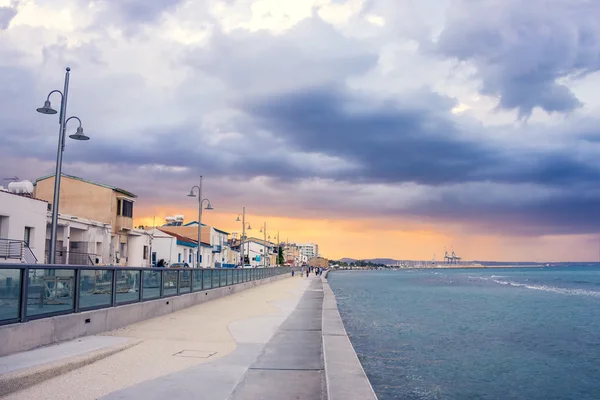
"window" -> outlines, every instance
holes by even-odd
[[[149,247],[145,245],[143,248],[143,259],[146,260],[148,259],[149,249]]]
[[[119,217],[122,213],[121,212],[121,200],[119,199],[117,199],[117,214]]]
[[[31,247],[31,236],[33,228],[29,227],[25,227],[24,232],[24,240],[25,244],[29,247]]]
[[[190,251],[188,258],[188,262],[191,263],[192,261],[192,252]]]
[[[133,216],[133,202],[132,202],[128,200],[123,200],[122,203],[122,216],[132,218]]]

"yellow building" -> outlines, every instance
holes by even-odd
[[[133,228],[134,203],[137,196],[130,192],[120,188],[87,180],[77,177],[63,174],[61,179],[59,213],[67,214],[111,225],[110,259],[108,264],[145,266],[149,264],[148,248],[150,244],[150,235],[145,232]],[[52,206],[54,187],[54,174],[37,179],[35,183],[34,196],[49,203],[49,210]]]
[[[309,266],[316,267],[327,268],[329,263],[328,259],[321,257],[312,257],[308,262]]]

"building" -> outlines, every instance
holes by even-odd
[[[314,257],[319,257],[319,253],[318,246],[319,245],[311,243],[307,243],[305,244],[297,244],[298,247],[300,252],[303,256],[306,256],[309,260]]]
[[[245,264],[249,264],[253,267],[273,266],[277,265],[277,247],[274,243],[251,237],[252,238],[246,238],[243,244],[243,253],[245,256]],[[241,243],[236,242],[235,246],[239,247]]]
[[[79,177],[63,174],[61,180],[59,213],[111,225],[111,238],[109,246],[108,260],[103,260],[104,264],[115,265],[141,266],[150,264],[149,253],[151,238],[145,231],[133,228],[134,203],[137,196],[129,191],[113,186],[90,181]],[[51,210],[54,190],[54,174],[38,178],[35,183],[34,196],[48,202]],[[57,241],[57,252],[67,252],[72,249],[65,246],[64,241],[60,247]],[[92,257],[100,255],[89,253]]]
[[[283,247],[283,251],[284,261],[285,264],[291,266],[299,266],[307,264],[308,260],[308,257],[302,254],[301,254],[299,246],[294,243],[284,243],[282,247]]]
[[[188,263],[190,267],[195,267],[197,262],[198,252],[197,240],[175,233],[164,230],[161,228],[154,228],[151,232],[153,237],[151,258],[153,265],[158,265],[161,259],[163,264],[169,265],[175,263]],[[212,253],[212,246],[203,242],[201,245],[200,259],[201,263],[201,267],[207,267],[206,263]]]
[[[31,197],[31,193],[12,193],[0,186],[0,262],[17,263],[43,263],[45,250],[46,216],[48,206],[46,202]],[[28,182],[32,189],[32,183]]]
[[[308,261],[308,265],[312,267],[314,267],[327,268],[329,264],[329,260],[322,257],[314,257]]]
[[[78,265],[106,265],[110,260],[110,249],[112,230],[111,225],[100,222],[65,214],[59,214],[57,226],[57,249],[64,249],[64,251],[57,251],[55,263],[59,264]],[[52,217],[51,212],[47,212],[45,238],[48,243],[50,239]],[[48,263],[48,252],[45,255],[45,262]]]
[[[201,231],[201,267],[206,268],[232,267],[238,265],[240,261],[239,251],[232,249],[229,242],[229,233],[211,226],[202,224]],[[167,223],[159,228],[163,232],[176,234],[186,238],[191,241],[197,244],[198,221],[193,221],[188,223],[184,223],[184,215],[178,215],[176,216],[167,218]],[[208,249],[204,248],[208,245]]]

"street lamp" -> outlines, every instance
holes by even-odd
[[[198,242],[197,259],[197,268],[201,268],[200,256],[201,258],[201,236],[202,214],[202,206],[204,202],[208,202],[205,208],[207,210],[213,210],[210,200],[206,198],[202,199],[202,176],[200,176],[200,181],[199,186],[193,186],[190,191],[187,197],[196,197],[196,194],[194,193],[194,189],[198,189],[198,207],[199,205],[198,214],[198,227],[197,238]]]
[[[238,214],[237,219],[236,217],[236,222],[242,222],[243,227],[241,239],[240,237],[240,244],[241,262],[242,268],[245,264],[245,262],[244,255],[245,257],[243,243],[244,245],[245,235],[246,225],[248,226],[248,230],[252,229],[250,225],[250,224],[245,221],[245,207],[243,207],[243,211],[242,214]],[[241,215],[242,219],[240,221],[240,217]]]
[[[264,267],[266,268],[266,260],[267,250],[266,241],[267,237],[266,222],[264,222],[264,226],[261,228],[260,232],[264,234],[264,239],[263,243],[264,247],[263,262]],[[270,239],[270,236],[269,237]]]
[[[75,119],[80,123],[75,134],[69,135],[70,139],[88,141],[90,138],[84,134],[81,121],[78,117],[73,116],[65,120],[66,115],[69,83],[70,72],[70,68],[67,66],[65,76],[63,93],[59,90],[52,90],[48,95],[43,107],[37,108],[37,111],[42,114],[51,115],[57,114],[57,110],[53,109],[50,100],[50,96],[55,93],[61,94],[61,104],[59,118],[59,135],[55,176],[53,201],[52,208],[52,216],[50,237],[49,260],[49,264],[54,264],[56,259],[57,220],[58,216],[60,191],[60,186],[62,166],[62,157],[65,146],[65,137],[67,124],[71,119]]]

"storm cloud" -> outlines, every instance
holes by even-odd
[[[65,65],[73,66],[68,114],[80,116],[91,139],[88,143],[67,142],[64,171],[124,187],[143,196],[148,203],[181,203],[180,191],[194,184],[198,174],[206,176],[222,203],[252,203],[258,211],[301,216],[415,219],[428,222],[460,223],[472,229],[522,235],[597,233],[600,171],[600,97],[588,88],[600,82],[600,31],[595,20],[600,13],[600,5],[589,1],[522,2],[517,0],[392,2],[388,0],[352,1],[283,1],[272,7],[257,1],[166,1],[88,2],[81,0],[59,0],[66,12],[58,14],[47,0],[0,4],[0,131],[0,170],[3,175],[32,179],[53,172],[58,130],[56,119],[34,113],[51,89],[61,88]]]

